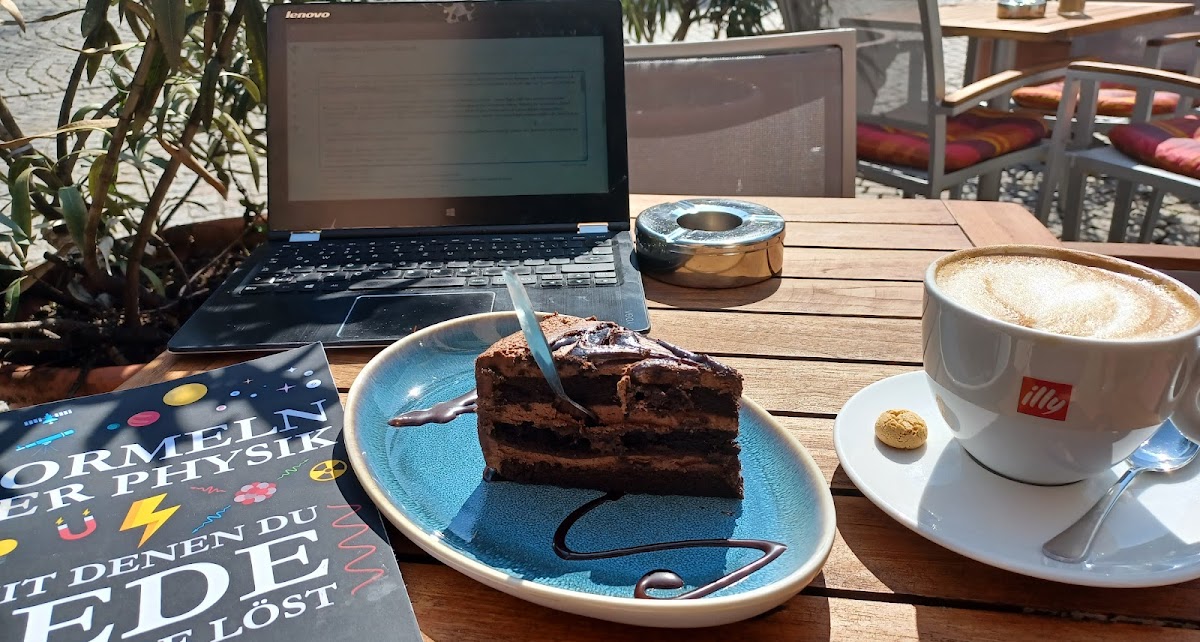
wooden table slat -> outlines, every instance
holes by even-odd
[[[787,248],[784,258],[783,275],[790,277],[836,279],[922,281],[928,264],[948,253],[942,251],[910,250],[806,248]]]
[[[711,313],[652,310],[652,335],[693,351],[723,355],[742,355],[751,354],[756,356],[921,363],[920,324],[919,319],[881,319],[834,317],[809,317],[799,320],[768,314],[727,313],[722,316],[727,332],[713,332],[703,321]]]
[[[775,313],[905,317],[920,318],[923,286],[916,282],[784,278],[765,281],[753,285],[727,290],[698,289],[670,285],[646,276],[643,280],[649,305],[652,310],[676,308],[716,311],[746,311]]]
[[[977,642],[1010,642],[1014,640],[1052,639],[1057,642],[1131,639],[1153,633],[1155,641],[1200,640],[1200,632],[1160,627],[1149,628],[1135,624],[1092,622],[1030,614],[986,612],[980,610],[801,595],[767,614],[738,624],[702,629],[646,631],[646,629],[563,614],[487,588],[441,565],[408,563],[400,565],[418,618],[428,639],[447,642],[492,642],[499,637],[517,640],[560,640],[608,642],[648,640],[691,642],[741,640],[879,640],[971,640]]]
[[[784,244],[790,247],[820,247],[885,249],[897,247],[931,250],[956,250],[972,247],[971,243],[958,225],[931,225],[844,223],[788,222],[786,226]]]
[[[799,199],[784,197],[756,197],[745,199],[772,209],[791,222],[864,223],[903,224],[930,224],[955,225],[955,220],[942,200],[910,200],[900,207],[890,200],[841,198],[817,198]],[[631,216],[635,217],[642,211],[658,204],[682,200],[687,197],[666,195],[631,195],[630,202]]]

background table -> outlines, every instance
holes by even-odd
[[[1104,2],[1088,0],[1085,5],[1085,16],[1068,18],[1057,15],[1058,1],[1048,2],[1045,17],[1034,19],[1000,19],[996,17],[996,7],[991,3],[973,3],[941,7],[939,11],[943,35],[948,36],[966,36],[970,38],[968,51],[967,72],[970,78],[978,78],[984,74],[975,74],[982,47],[990,43],[990,74],[1017,68],[1017,43],[1022,42],[1042,44],[1068,43],[1075,38],[1192,14],[1196,8],[1193,3],[1131,2]]]
[[[652,631],[565,614],[526,603],[474,582],[430,558],[394,530],[390,533],[422,630],[428,639],[441,641],[562,639],[577,640],[906,640],[1126,640],[1148,635],[1157,640],[1200,639],[1200,582],[1153,589],[1121,590],[1075,587],[1029,578],[986,566],[950,552],[907,530],[867,501],[840,470],[830,435],[835,415],[852,393],[881,378],[920,369],[921,278],[928,263],[950,251],[978,245],[1012,243],[1059,244],[1025,209],[1013,204],[924,200],[815,199],[755,198],[787,218],[784,277],[745,288],[720,291],[684,289],[645,279],[654,336],[714,355],[744,373],[746,395],[764,405],[813,455],[830,484],[837,511],[838,534],[828,562],[812,584],[785,605],[752,620],[720,628],[691,631]],[[164,356],[147,367],[126,386],[144,385],[251,358],[247,355]],[[375,350],[329,350],[334,377],[343,396]],[[678,197],[640,196],[634,199],[632,211]]]

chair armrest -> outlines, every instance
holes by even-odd
[[[1200,78],[1146,67],[1089,61],[1071,62],[1067,69],[1070,76],[1090,80],[1119,82],[1132,85],[1139,88],[1175,91],[1192,95],[1200,95]]]
[[[1147,41],[1147,47],[1161,47],[1188,41],[1193,41],[1200,46],[1200,32],[1182,32],[1155,37]]]
[[[1082,242],[1064,242],[1063,245],[1068,248],[1092,252],[1120,258],[1158,270],[1200,270],[1200,248],[1194,247],[1150,244]]]
[[[1064,76],[1066,69],[1060,62],[1021,69],[1004,71],[972,83],[943,97],[941,108],[948,111],[953,115],[965,111],[985,99],[1003,95],[1023,86],[1047,82]]]

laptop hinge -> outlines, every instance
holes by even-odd
[[[295,231],[290,233],[288,240],[288,242],[312,242],[319,241],[321,236],[321,231]]]
[[[609,224],[606,222],[600,222],[598,223],[580,223],[578,227],[578,234],[604,234],[609,232]]]

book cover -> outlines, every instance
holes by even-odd
[[[29,642],[118,641],[222,642],[228,640],[421,640],[381,517],[349,469],[342,440],[342,408],[322,346],[316,344],[171,382],[0,413],[0,639]]]

